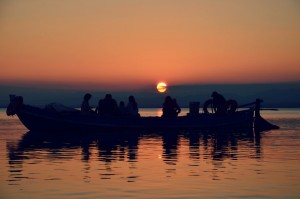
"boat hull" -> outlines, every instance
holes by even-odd
[[[79,112],[71,113],[50,112],[43,109],[32,107],[24,104],[23,107],[19,110],[17,114],[20,120],[29,130],[36,131],[90,131],[125,130],[158,129],[166,130],[169,129],[252,129],[254,122],[254,109],[239,111],[229,115],[221,116],[213,114],[200,114],[196,116],[182,116],[174,118],[150,117],[140,117],[136,118],[126,117],[103,118],[96,115],[83,115]]]

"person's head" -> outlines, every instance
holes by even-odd
[[[106,94],[105,99],[112,99],[112,95],[110,94]]]
[[[134,96],[129,96],[129,102],[135,102],[135,100]]]
[[[84,96],[84,100],[88,101],[89,100],[91,99],[92,95],[90,93],[86,93]]]
[[[166,102],[172,102],[172,100],[171,96],[166,96],[165,101]]]
[[[211,96],[211,97],[215,97],[219,94],[215,91],[214,91]]]
[[[124,101],[120,101],[119,107],[120,105],[120,107],[124,107],[125,105]]]

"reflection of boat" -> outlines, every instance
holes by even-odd
[[[23,104],[23,98],[21,97],[11,96],[11,101],[7,109],[7,115],[12,115],[17,114],[21,122],[30,130],[34,130],[51,131],[55,130],[74,131],[95,131],[129,129],[127,130],[142,129],[223,129],[227,128],[232,129],[250,129],[255,128],[261,130],[273,129],[278,127],[267,122],[260,115],[260,104],[261,100],[257,100],[254,104],[256,106],[245,110],[237,111],[222,115],[203,113],[191,114],[174,118],[152,117],[114,117],[106,118],[95,115],[83,115],[77,110],[64,107],[52,107],[39,108]]]
[[[182,165],[175,166],[182,161],[189,164],[186,168],[191,170],[190,174],[195,176],[195,168],[200,171],[201,164],[212,163],[215,168],[225,168],[221,163],[226,160],[249,159],[259,159],[261,156],[260,134],[254,134],[252,130],[234,131],[228,130],[211,130],[179,131],[175,130],[163,131],[152,131],[140,132],[136,131],[126,132],[126,131],[102,133],[89,133],[60,131],[60,133],[37,131],[28,131],[17,143],[9,142],[7,145],[8,162],[11,182],[22,181],[36,174],[43,176],[45,170],[48,171],[55,165],[59,168],[64,167],[73,167],[81,161],[84,174],[84,180],[86,180],[85,176],[96,176],[100,175],[100,179],[109,179],[116,175],[124,177],[130,181],[134,181],[140,175],[132,175],[132,169],[142,169],[142,172],[136,171],[137,174],[144,173],[145,166],[144,162],[153,161],[154,163],[149,165],[151,169],[160,169],[164,170],[169,178],[178,168],[182,168]],[[165,162],[165,167],[153,160],[157,157]],[[33,170],[38,165],[46,169],[38,170]],[[57,176],[49,179],[57,179],[62,176]],[[158,164],[158,167],[151,167],[154,165]],[[69,164],[63,164],[68,160]],[[47,171],[45,176],[49,177]],[[127,168],[131,168],[126,172]]]
[[[24,156],[23,152],[33,152],[39,153],[41,151],[46,151],[50,152],[48,155],[49,158],[53,158],[66,159],[73,157],[70,155],[65,155],[69,150],[72,155],[75,150],[81,150],[82,160],[88,160],[90,154],[90,148],[94,148],[95,146],[98,148],[100,159],[105,161],[105,157],[109,156],[108,159],[113,160],[116,154],[112,154],[108,155],[111,151],[116,150],[119,148],[122,148],[124,154],[128,149],[129,159],[133,159],[137,156],[131,152],[130,149],[137,149],[140,136],[139,134],[134,132],[130,133],[124,133],[120,135],[116,136],[116,134],[106,133],[101,134],[95,133],[90,133],[88,134],[72,132],[66,132],[60,131],[60,133],[49,132],[33,131],[29,131],[23,135],[22,139],[19,141],[17,145],[8,146],[10,160],[22,160],[26,155],[26,159],[30,158],[36,158],[36,155],[32,155],[32,156],[28,153]]]
[[[162,157],[166,164],[175,165],[180,148],[180,140],[186,140],[190,150],[189,154],[191,159],[199,159],[200,153],[200,145],[208,152],[204,152],[214,159],[223,159],[230,156],[230,151],[237,149],[239,142],[247,142],[246,146],[256,150],[260,148],[260,133],[255,133],[251,130],[236,131],[228,130],[224,130],[220,131],[216,130],[194,131],[181,131],[171,130],[169,131],[160,131],[142,132],[134,131],[130,132],[124,131],[117,132],[97,133],[91,133],[87,134],[79,132],[72,132],[58,131],[60,133],[36,131],[30,131],[24,134],[21,140],[16,144],[8,143],[7,148],[9,156],[10,164],[19,164],[24,160],[37,158],[46,154],[47,156],[42,158],[53,159],[71,159],[80,154],[82,161],[88,161],[91,156],[98,156],[98,161],[109,162],[120,160],[134,161],[138,158],[138,153],[141,143],[145,144],[146,140],[150,138],[162,146]],[[261,151],[256,151],[258,157]],[[90,153],[94,150],[94,154]],[[75,151],[82,151],[79,153]]]

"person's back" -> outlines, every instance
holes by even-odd
[[[126,116],[127,114],[127,112],[124,101],[120,101],[119,105],[118,110],[120,116]]]
[[[115,101],[111,96],[111,95],[109,95],[110,97],[107,98],[103,101],[105,101],[105,105],[107,109],[107,112],[113,114],[115,114],[117,110],[118,106],[117,105],[116,99]]]
[[[89,101],[91,98],[92,97],[91,94],[87,93],[86,95],[85,93],[84,99],[81,105],[81,113],[84,114],[88,114],[92,113],[92,110],[89,104]]]
[[[107,94],[103,100],[100,100],[99,105],[99,110],[100,116],[113,116],[117,114],[118,108],[116,100],[113,99],[111,95],[112,94]]]
[[[220,94],[214,91],[212,94],[213,100],[213,104],[217,114],[221,114],[225,113],[225,106],[226,100],[223,95]]]
[[[129,96],[129,100],[127,105],[126,107],[127,113],[131,116],[139,116],[139,115],[138,111],[139,113],[137,102],[136,102],[134,97],[133,96]]]
[[[174,115],[174,107],[172,98],[169,96],[168,95],[165,99],[165,100],[163,104],[163,110],[162,110],[163,112],[162,117],[174,117],[175,113]]]
[[[99,115],[101,115],[104,107],[103,104],[103,99],[101,99],[98,101],[98,105],[96,109],[96,113]]]
[[[84,113],[88,113],[90,110],[89,102],[84,100],[81,105],[81,112]]]

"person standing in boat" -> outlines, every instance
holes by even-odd
[[[138,105],[134,97],[135,96],[129,96],[128,100],[129,100],[127,105],[126,108],[128,115],[136,117],[140,116],[139,112]]]
[[[213,106],[216,113],[216,114],[220,114],[221,115],[226,113],[226,100],[223,95],[219,94],[218,92],[214,91],[211,96],[213,101]]]
[[[90,98],[91,100],[92,95],[90,93],[86,93],[84,96],[83,101],[81,105],[81,113],[85,114],[89,114],[94,112],[90,106],[89,103]]]

